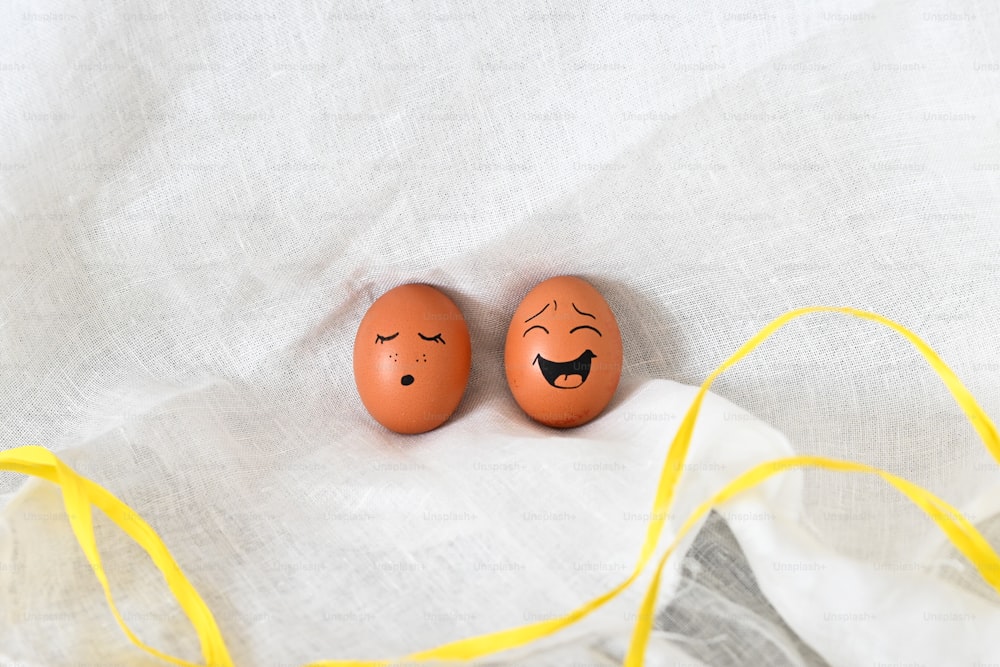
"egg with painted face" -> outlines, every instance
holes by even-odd
[[[574,276],[559,276],[541,282],[525,296],[513,315],[505,341],[505,368],[508,385],[517,403],[532,419],[552,427],[572,427],[581,425],[597,417],[612,399],[620,380],[623,352],[620,332],[612,310],[603,297],[589,282]]]
[[[457,408],[465,391],[471,368],[471,345],[469,333],[462,313],[451,299],[434,287],[424,284],[408,284],[391,289],[372,303],[359,325],[353,351],[354,378],[362,403],[374,419],[388,429],[403,434],[423,433],[442,425]]]

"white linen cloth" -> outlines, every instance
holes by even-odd
[[[455,639],[564,613],[626,577],[636,557],[666,448],[700,381],[773,316],[803,305],[850,305],[898,320],[934,346],[992,415],[1000,414],[996,336],[1000,307],[1000,115],[1000,9],[991,3],[645,3],[523,2],[475,4],[415,2],[118,4],[105,10],[80,2],[13,3],[0,8],[0,446],[42,444],[123,499],[156,528],[218,618],[237,665],[295,665],[326,658],[391,658]],[[729,607],[737,654],[662,626],[652,639],[649,664],[740,664],[740,656],[765,656],[775,664],[970,664],[1000,661],[997,597],[924,516],[884,483],[864,476],[792,471],[719,510],[746,557],[746,570],[788,630],[779,633],[754,609]],[[837,315],[815,315],[792,323],[719,381],[703,413],[670,526],[748,464],[796,452],[870,462],[926,486],[968,513],[995,546],[1000,545],[998,470],[935,375],[899,336],[874,324]],[[50,485],[3,472],[0,479],[0,662],[21,665],[154,665],[116,627]],[[624,381],[606,414],[583,428],[555,432],[521,415],[505,387],[501,349],[511,313],[530,286],[559,273],[581,275],[601,290],[618,316],[625,347]],[[365,414],[350,376],[354,328],[375,297],[404,282],[429,282],[450,294],[469,321],[475,358],[467,395],[446,426],[415,438],[390,435]],[[146,558],[100,517],[97,534],[120,608],[141,639],[171,654],[198,660],[196,638]],[[614,664],[628,639],[646,576],[629,593],[577,626],[490,664]],[[678,553],[659,601],[668,606],[684,577]],[[706,588],[696,607],[723,604]]]

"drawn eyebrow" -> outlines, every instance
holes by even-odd
[[[442,344],[446,344],[442,337],[441,333],[429,337],[422,334],[418,332],[418,336],[425,341],[429,341],[438,342]]]
[[[581,311],[574,303],[572,305],[574,309],[578,313],[596,320],[596,317],[592,314]]]
[[[595,331],[599,336],[604,337],[599,330],[589,325],[581,325],[574,328],[570,330],[570,334],[578,330],[583,329],[589,329]]]
[[[525,320],[525,323],[529,322],[532,319],[540,315],[547,309],[550,304],[546,303],[546,304],[539,312]]]
[[[526,336],[527,333],[533,329],[538,328],[544,330],[547,334],[551,332],[545,327],[541,325],[533,325],[533,326],[527,329],[522,335],[522,337]]]
[[[382,343],[386,341],[389,341],[395,338],[400,334],[397,332],[388,336],[384,336],[377,334],[375,344]]]

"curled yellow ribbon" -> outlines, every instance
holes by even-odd
[[[521,646],[550,635],[578,621],[622,592],[637,579],[653,556],[664,527],[704,396],[715,379],[790,320],[813,312],[838,312],[882,323],[904,336],[917,348],[946,385],[979,434],[990,453],[1000,464],[1000,443],[995,426],[954,373],[924,341],[900,325],[877,314],[844,307],[810,307],[791,311],[773,320],[713,372],[701,386],[671,443],[660,477],[645,538],[634,571],[621,584],[563,616],[452,642],[393,661],[318,661],[306,667],[380,667],[397,662],[472,660]],[[50,451],[33,445],[0,452],[0,469],[32,475],[59,485],[73,530],[104,591],[112,613],[129,640],[148,653],[177,665],[190,666],[196,664],[171,656],[144,644],[130,629],[116,608],[101,561],[93,531],[91,507],[99,508],[148,553],[199,636],[205,666],[230,667],[232,662],[216,621],[200,596],[184,575],[155,531],[124,503],[102,487],[73,471]],[[1000,593],[1000,557],[980,533],[957,510],[922,487],[890,473],[859,463],[814,456],[796,456],[760,464],[735,479],[690,515],[660,559],[639,611],[625,663],[627,667],[641,667],[652,627],[654,607],[663,568],[679,543],[710,509],[759,484],[778,473],[792,468],[813,467],[834,471],[875,474],[887,481],[929,515],[955,547],[969,559],[988,583]]]
[[[232,667],[232,662],[214,617],[196,590],[183,573],[156,532],[130,507],[99,485],[73,471],[53,453],[39,446],[24,446],[0,452],[0,469],[26,474],[52,482],[61,487],[66,512],[77,539],[102,587],[112,613],[126,636],[139,648],[163,660],[185,667],[197,667],[197,664],[168,655],[143,643],[128,626],[116,607],[100,557],[93,529],[91,509],[97,507],[142,548],[151,558],[164,577],[169,588],[198,634],[202,649],[204,664],[214,667]]]

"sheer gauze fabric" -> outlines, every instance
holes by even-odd
[[[699,384],[729,354],[776,315],[805,304],[850,305],[898,320],[933,346],[993,416],[1000,414],[1000,360],[995,350],[1000,234],[996,221],[1000,10],[984,4],[762,5],[754,8],[512,3],[492,8],[415,2],[398,4],[117,7],[100,14],[80,3],[0,8],[0,419],[0,448],[40,443],[123,499],[155,527],[216,616],[237,665],[298,665],[325,658],[391,658],[460,638],[559,615],[622,581],[634,565],[666,449]],[[998,598],[919,510],[875,477],[788,471],[712,514],[667,568],[647,663],[659,665],[973,664],[1000,661]],[[668,527],[751,464],[791,454],[818,454],[870,463],[920,483],[960,508],[995,545],[1000,545],[998,469],[939,380],[904,339],[870,322],[821,313],[792,322],[717,382],[702,411]],[[73,535],[54,486],[0,474],[0,663],[155,665],[120,633]],[[581,275],[601,290],[619,319],[625,347],[624,380],[606,414],[582,428],[556,432],[525,419],[505,387],[502,351],[510,314],[533,284],[559,273]],[[357,397],[350,369],[355,326],[376,296],[403,282],[430,282],[450,295],[465,313],[473,339],[473,371],[464,401],[446,426],[415,438],[392,435],[371,422]],[[146,644],[197,661],[197,638],[141,552],[99,515],[96,535],[122,613]],[[484,665],[616,665],[624,653],[648,575],[621,597],[564,632]]]

